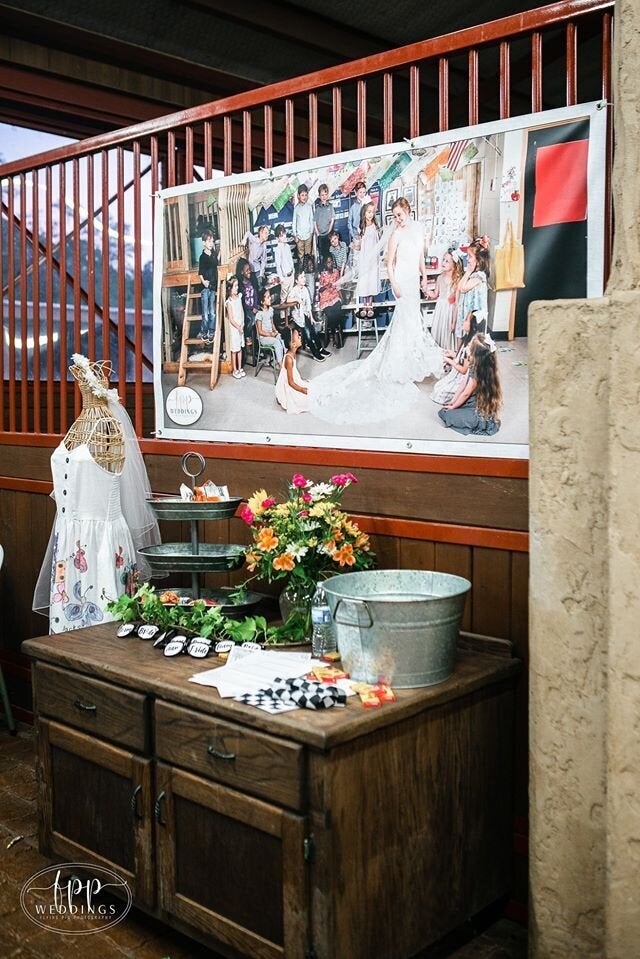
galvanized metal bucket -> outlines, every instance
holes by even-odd
[[[324,584],[337,633],[337,641],[343,662],[352,679],[367,683],[386,682],[397,688],[429,686],[446,680],[453,672],[457,639],[466,596],[472,584],[465,578],[435,571],[393,570],[379,570],[343,574],[329,579]]]

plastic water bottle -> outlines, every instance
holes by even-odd
[[[319,582],[313,597],[311,611],[311,616],[313,629],[312,636],[312,654],[313,658],[319,658],[328,653],[336,651],[337,646],[335,629],[323,584]]]

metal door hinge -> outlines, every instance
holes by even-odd
[[[305,862],[309,863],[313,862],[314,858],[315,850],[315,845],[313,837],[305,837],[303,845],[303,853]]]

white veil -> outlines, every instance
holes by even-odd
[[[145,557],[138,552],[142,547],[160,544],[161,538],[157,519],[149,502],[151,495],[151,488],[143,458],[131,419],[114,391],[109,391],[108,402],[110,411],[121,424],[125,443],[125,459],[121,477],[120,495],[122,512],[130,532],[136,552],[137,569],[140,580],[145,581],[151,576],[151,569]]]

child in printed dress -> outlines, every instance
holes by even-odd
[[[481,237],[469,245],[467,253],[467,263],[465,271],[458,286],[458,304],[454,327],[456,343],[456,350],[460,347],[463,335],[463,322],[466,315],[470,312],[475,313],[477,323],[480,329],[486,329],[486,323],[488,316],[488,282],[490,271],[490,257],[487,237]],[[480,325],[484,320],[484,328]]]
[[[455,397],[438,414],[446,427],[451,428],[464,435],[478,435],[491,436],[498,432],[500,425],[498,414],[502,404],[502,394],[498,370],[495,344],[489,334],[477,333],[469,344],[469,369]]]
[[[229,347],[232,357],[233,372],[232,376],[236,379],[241,379],[246,375],[242,367],[241,357],[244,344],[244,311],[242,301],[240,296],[238,279],[234,276],[227,281],[226,315],[229,322],[230,336],[230,343]]]
[[[372,308],[373,297],[380,292],[380,259],[378,247],[380,232],[376,216],[376,210],[374,202],[368,202],[363,206],[361,211],[359,272],[356,290],[356,295],[362,303],[363,307],[359,316],[371,318],[375,315]]]
[[[450,367],[448,371],[435,385],[431,397],[434,402],[444,406],[452,401],[465,378],[469,368],[468,349],[470,343],[477,331],[477,321],[474,313],[469,312],[463,322],[463,336],[462,343],[456,354],[451,350],[443,350],[445,364]]]
[[[431,334],[438,345],[446,351],[452,349],[454,345],[454,341],[452,325],[455,320],[455,308],[457,293],[457,289],[464,272],[461,257],[457,251],[450,249],[443,256],[441,273],[438,277],[436,285],[436,295],[437,299],[431,329]]]

